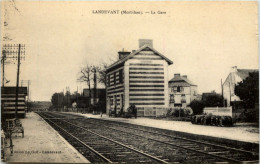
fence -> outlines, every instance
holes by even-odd
[[[204,109],[204,113],[209,114],[222,116],[226,115],[224,116],[231,116],[232,118],[232,107],[205,107]]]
[[[140,117],[157,117],[166,116],[167,112],[169,108],[157,108],[147,107],[145,108],[137,108],[137,115]]]

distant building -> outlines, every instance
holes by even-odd
[[[3,117],[7,118],[8,117],[15,117],[16,99],[16,87],[1,87],[1,109],[3,116]],[[17,111],[18,117],[20,117],[24,118],[26,114],[25,115],[27,107],[26,105],[27,87],[19,87],[18,98],[18,104]]]
[[[96,92],[96,103],[97,103],[101,100],[105,100],[106,94],[106,89],[98,89],[97,87]],[[86,98],[90,98],[90,90],[88,89],[83,89],[83,94],[82,96]],[[91,92],[91,103],[93,106],[94,102],[94,94],[95,96],[94,91],[94,90],[92,87]],[[83,98],[82,98],[83,100],[85,99]],[[88,102],[87,104],[89,104]]]
[[[187,107],[187,105],[189,105],[191,101],[196,99],[197,95],[197,85],[196,85],[187,78],[187,75],[180,76],[180,74],[174,74],[174,77],[170,80],[168,85],[169,87],[170,106],[171,107]]]
[[[119,56],[119,60],[107,68],[106,73],[107,84],[106,89],[107,92],[106,103],[107,114],[110,109],[115,110],[115,108],[117,113],[121,110],[126,111],[130,104],[135,104],[138,110],[144,109],[145,108],[149,109],[161,107],[168,107],[169,103],[168,96],[168,83],[167,79],[168,73],[168,65],[171,65],[173,62],[153,48],[152,40],[139,39],[139,49],[131,52],[118,52]]]
[[[235,89],[235,85],[237,84],[248,77],[250,72],[257,72],[260,70],[254,69],[237,69],[237,66],[233,66],[235,67],[232,67],[231,71],[226,79],[223,84],[223,95],[225,102],[226,106],[231,106],[232,102],[239,102],[240,100],[240,99],[237,95],[236,96],[234,91]]]
[[[202,95],[201,100],[205,102],[209,102],[213,103],[212,104],[208,104],[208,106],[212,107],[213,106],[222,106],[223,104],[222,98],[221,94],[217,93],[213,90],[214,91],[208,92],[206,92],[202,93]],[[212,97],[218,98],[220,99],[215,99],[215,103],[217,102],[219,104],[214,104],[214,102],[210,102],[213,101],[212,100]]]
[[[221,97],[221,94],[216,93],[214,90],[212,92],[208,92],[202,93],[202,95],[201,100],[205,102],[209,100],[207,99],[212,96],[217,96]],[[220,103],[219,107],[221,105]]]

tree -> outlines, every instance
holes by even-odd
[[[193,100],[190,104],[189,106],[192,108],[193,112],[194,115],[201,114],[203,113],[203,109],[205,106],[203,102],[204,101]]]
[[[207,97],[203,98],[203,102],[206,107],[223,107],[223,100],[221,95],[217,94],[213,94],[209,95]]]
[[[92,97],[91,92],[91,84],[92,76],[91,78],[93,71],[93,66],[91,65],[87,65],[83,68],[81,68],[80,73],[78,80],[78,81],[82,82],[86,82],[88,86],[89,90],[89,95],[90,105],[91,103],[91,95]]]
[[[240,97],[240,98],[243,102],[245,109],[254,108],[256,103],[257,105],[259,102],[259,77],[258,72],[253,72],[248,74],[250,75],[245,79],[237,84],[235,87],[235,94]]]
[[[98,72],[99,74],[98,78],[98,82],[102,84],[106,87],[106,69],[108,68],[108,64],[104,63],[103,63]]]
[[[64,94],[62,93],[54,93],[52,96],[51,101],[53,106],[56,107],[62,107],[64,104]]]

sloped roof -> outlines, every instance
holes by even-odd
[[[105,92],[106,90],[102,88],[98,88],[96,89],[97,93],[96,91],[96,96],[97,98],[103,95],[105,95]],[[88,97],[89,97],[89,92],[90,94],[89,89],[83,89],[83,96]],[[94,96],[94,90],[95,89],[91,88],[91,93],[92,99]]]
[[[106,70],[108,70],[117,65],[120,64],[124,63],[126,61],[131,58],[135,55],[138,54],[138,53],[146,48],[148,48],[155,52],[156,54],[160,56],[167,61],[169,65],[173,64],[173,62],[169,59],[154,49],[148,45],[145,45],[143,46],[134,52],[131,53],[125,57],[121,59],[120,59],[108,67]]]
[[[173,83],[172,86],[198,86],[192,82],[188,79],[184,77],[180,76],[175,77],[177,76],[173,77],[169,82],[169,83]]]
[[[237,75],[241,77],[241,79],[244,79],[248,77],[249,75],[249,73],[253,72],[257,72],[260,70],[254,69],[237,69]]]

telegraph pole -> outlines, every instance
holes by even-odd
[[[27,94],[28,92],[27,101],[27,111],[28,113],[29,106],[28,101],[29,103],[30,93],[29,95],[30,91],[29,89],[31,82],[31,80],[22,80],[21,82],[21,86],[23,86],[24,82],[26,84],[27,82]]]
[[[224,98],[223,91],[223,87],[222,78],[221,81],[221,86],[222,98],[223,107],[225,107]]]
[[[15,113],[15,118],[18,119],[18,100],[19,86],[19,81],[20,67],[20,56],[21,44],[19,44],[18,51],[18,58],[17,69],[17,73],[16,88],[16,98]]]
[[[96,71],[97,71],[95,67],[93,68],[94,76],[94,92],[93,105],[96,105],[97,89],[97,84]]]
[[[15,113],[15,118],[18,119],[18,101],[19,87],[19,82],[20,68],[20,58],[21,44],[19,44],[18,47],[18,58],[17,69],[17,73],[16,88],[16,98]]]
[[[6,55],[6,51],[4,50],[1,52],[3,53],[2,62],[3,68],[2,81],[2,87],[4,87],[4,82],[5,84],[4,80],[5,70],[4,72],[5,65]]]
[[[10,58],[14,60],[18,60],[17,63],[17,70],[16,87],[16,94],[15,111],[15,118],[18,119],[18,100],[19,88],[19,84],[20,66],[21,62],[20,61],[21,59],[25,59],[25,45],[17,44],[19,45],[11,44],[5,44],[3,47],[3,59]],[[3,68],[3,80],[4,78],[4,66]],[[4,59],[3,62],[3,67],[5,63],[4,64]],[[21,55],[24,55],[22,58]],[[18,47],[18,52],[17,50]],[[4,83],[4,81],[2,82]],[[4,86],[4,84],[2,85]]]

